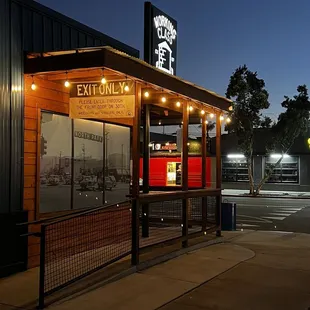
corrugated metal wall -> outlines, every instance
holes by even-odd
[[[23,61],[25,52],[45,52],[97,46],[111,46],[138,58],[140,52],[99,32],[77,22],[43,6],[31,0],[0,0],[0,148],[0,212],[14,212],[22,209],[23,191],[23,123],[24,110],[23,95]]]
[[[0,36],[1,40],[0,49],[0,153],[0,212],[9,212],[10,183],[10,111],[10,90],[11,86],[10,77],[10,13],[9,15],[10,7],[10,0],[0,0]]]

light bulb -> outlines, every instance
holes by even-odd
[[[222,120],[223,122],[224,118],[221,114],[220,119],[221,122]]]
[[[106,84],[106,82],[107,82],[105,77],[103,75],[101,81],[102,84]]]
[[[159,125],[161,125],[161,121],[159,121]]]
[[[176,106],[179,107],[181,106],[181,104],[178,100],[178,102],[176,102]]]
[[[205,113],[205,111],[203,110],[201,110],[201,114],[204,115]]]
[[[124,88],[124,89],[127,93],[129,91],[129,87],[127,83]]]
[[[208,124],[208,121],[206,119],[205,124]]]
[[[67,79],[64,84],[64,86],[68,88],[70,85],[70,83]]]
[[[149,96],[149,92],[147,91],[145,91],[144,95],[147,99]]]
[[[229,111],[233,111],[233,106],[230,106],[229,109]]]
[[[210,115],[210,118],[214,118],[214,114],[212,112]]]
[[[33,91],[36,90],[36,85],[33,81],[31,87],[31,88]]]
[[[163,96],[161,99],[161,100],[164,104],[166,101],[166,97]]]
[[[228,123],[232,122],[231,121],[230,117],[227,117],[226,122]]]
[[[193,111],[193,106],[190,106],[189,109],[189,111]]]

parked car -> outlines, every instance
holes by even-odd
[[[83,176],[83,178],[80,182],[81,189],[84,190],[95,190],[95,187],[96,183],[93,177],[89,176]]]
[[[48,185],[53,186],[59,185],[60,181],[60,176],[58,175],[50,175],[48,179]]]
[[[104,186],[105,190],[110,190],[111,192],[113,188],[113,184],[110,178],[109,177],[105,177]],[[103,182],[102,178],[99,178],[98,181],[98,188],[99,190],[103,190]]]
[[[46,184],[47,184],[47,180],[48,181],[46,177],[44,176],[40,176],[40,184],[43,184],[41,185]]]

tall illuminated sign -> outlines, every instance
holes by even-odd
[[[172,18],[154,6],[149,2],[145,2],[144,31],[144,60],[159,69],[169,74],[176,75],[177,49],[177,22]]]

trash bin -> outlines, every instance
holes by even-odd
[[[225,202],[221,204],[221,227],[222,231],[232,231],[236,230],[236,205],[235,203],[231,203]]]

